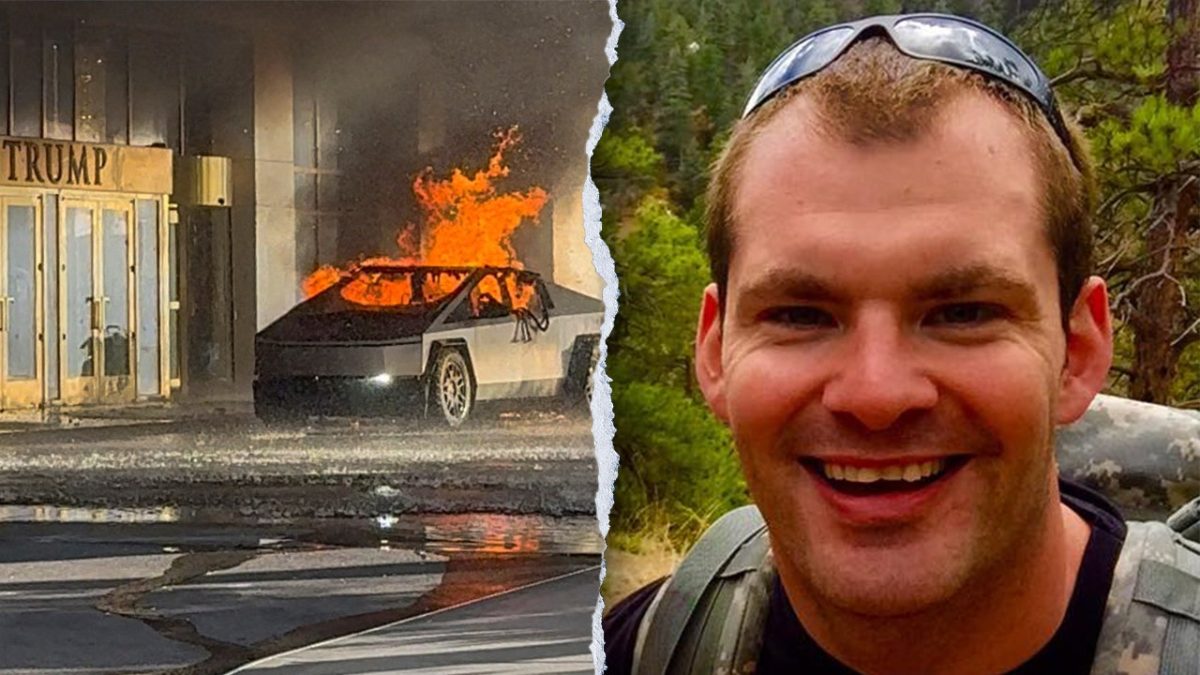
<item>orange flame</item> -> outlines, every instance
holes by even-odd
[[[339,269],[329,265],[324,265],[308,276],[302,283],[302,289],[306,299],[319,294],[330,287],[334,285],[341,279],[342,273]]]
[[[378,272],[362,271],[346,284],[341,293],[344,298],[361,305],[393,307],[412,303],[412,284],[408,275],[386,276]]]
[[[432,303],[457,289],[466,275],[462,273],[422,274],[415,280],[413,274],[401,268],[388,270],[396,265],[396,260],[385,258],[375,258],[360,262],[339,293],[343,298],[358,305],[375,308],[396,307],[413,303]],[[401,261],[405,265],[415,265],[415,261]],[[414,297],[418,287],[421,297]]]
[[[486,167],[470,176],[457,167],[445,178],[434,178],[432,168],[427,168],[414,178],[412,189],[424,221],[418,225],[410,224],[397,235],[396,242],[401,254],[398,258],[376,257],[339,268],[326,265],[316,270],[302,282],[305,298],[311,298],[343,280],[351,279],[341,290],[342,297],[356,304],[368,306],[396,306],[412,302],[412,283],[406,278],[363,271],[363,267],[412,265],[523,267],[510,239],[527,219],[536,223],[549,195],[541,187],[533,187],[524,192],[499,192],[495,182],[510,175],[503,155],[520,140],[515,126],[495,134],[496,148]],[[430,302],[456,288],[461,279],[443,278],[422,286],[422,301]],[[510,295],[514,307],[523,307],[528,304],[532,289],[516,288],[515,281],[509,281]],[[500,297],[498,287],[494,296]]]

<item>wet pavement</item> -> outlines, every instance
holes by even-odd
[[[166,639],[143,621],[103,612],[97,606],[105,596],[120,586],[157,575],[178,557],[171,555],[127,555],[17,563],[0,563],[0,629],[4,645],[0,652],[0,673],[50,672],[129,672],[135,669],[157,670],[183,666],[205,659],[209,652],[198,646]]]
[[[204,511],[222,511],[260,518],[335,517],[372,517],[380,514],[490,512],[571,515],[595,513],[596,472],[590,418],[582,408],[549,408],[526,410],[487,409],[458,430],[419,420],[356,421],[327,420],[286,428],[268,428],[243,411],[234,410],[206,416],[154,418],[151,411],[113,419],[114,424],[42,425],[25,431],[0,434],[0,504],[48,504],[116,508],[173,507],[202,517]]]
[[[599,564],[600,542],[593,517],[510,516],[498,514],[410,515],[354,520],[335,519],[265,523],[152,522],[164,514],[154,511],[114,513],[42,506],[0,510],[0,636],[0,673],[121,673],[164,672],[192,675],[224,672],[263,657],[449,607]],[[577,585],[572,600],[581,607],[557,608],[566,615],[592,612],[596,589],[581,594]],[[591,629],[575,628],[574,641],[588,637]],[[12,522],[31,515],[40,515],[44,522]],[[70,522],[48,522],[54,514]]]
[[[264,657],[428,613],[597,565],[601,548],[594,511],[597,476],[589,415],[579,408],[486,409],[458,430],[418,420],[313,420],[295,427],[267,428],[238,405],[195,409],[160,407],[82,411],[52,420],[0,418],[0,673],[164,673],[198,675],[222,673]],[[576,588],[573,612],[591,612],[596,595]]]
[[[416,675],[444,675],[468,673],[515,675],[546,673],[581,675],[596,672],[591,649],[593,608],[588,605],[596,597],[598,569],[591,568],[534,584],[479,601],[376,628],[369,631],[264,659],[236,671],[248,675],[364,675],[383,672],[401,672]]]

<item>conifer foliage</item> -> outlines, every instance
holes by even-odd
[[[707,169],[721,148],[758,74],[778,52],[806,32],[831,23],[876,14],[921,11],[951,12],[980,20],[1012,36],[1049,73],[1067,115],[1074,115],[1088,135],[1097,164],[1101,190],[1096,221],[1099,271],[1111,284],[1119,347],[1109,391],[1155,402],[1200,408],[1200,123],[1200,22],[1196,0],[940,0],[925,3],[893,0],[640,0],[618,6],[625,26],[607,91],[615,110],[594,157],[592,169],[604,206],[604,235],[614,253],[621,287],[621,307],[609,346],[619,468],[614,527],[627,533],[674,522],[673,535],[683,544],[711,518],[747,499],[726,430],[708,415],[692,377],[692,343],[700,294],[708,280],[701,221]]]

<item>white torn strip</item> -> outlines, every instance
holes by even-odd
[[[606,374],[607,343],[618,307],[618,283],[613,259],[607,246],[601,237],[601,209],[598,190],[591,177],[590,160],[608,121],[612,109],[606,95],[602,91],[597,114],[592,124],[586,149],[589,161],[588,176],[584,186],[583,208],[584,212],[585,240],[592,252],[595,268],[605,283],[602,293],[605,309],[601,332],[600,355],[594,375],[594,385],[591,406],[593,435],[598,469],[598,484],[596,498],[596,511],[601,537],[606,538],[609,531],[609,516],[614,502],[614,488],[618,467],[618,457],[613,446],[613,419],[610,382]],[[604,607],[602,599],[598,596],[593,619],[593,631],[591,649],[595,671],[598,675],[604,671],[604,655],[601,619]],[[616,46],[623,24],[617,13],[617,0],[609,0],[611,18],[613,25],[605,47],[605,52],[611,69],[617,58]],[[602,584],[605,574],[605,567],[602,560],[600,579]]]

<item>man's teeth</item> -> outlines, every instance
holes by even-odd
[[[823,463],[825,476],[830,479],[861,483],[872,483],[882,480],[914,482],[939,474],[945,469],[946,461],[940,459],[921,463],[899,464],[873,468],[827,463]]]

